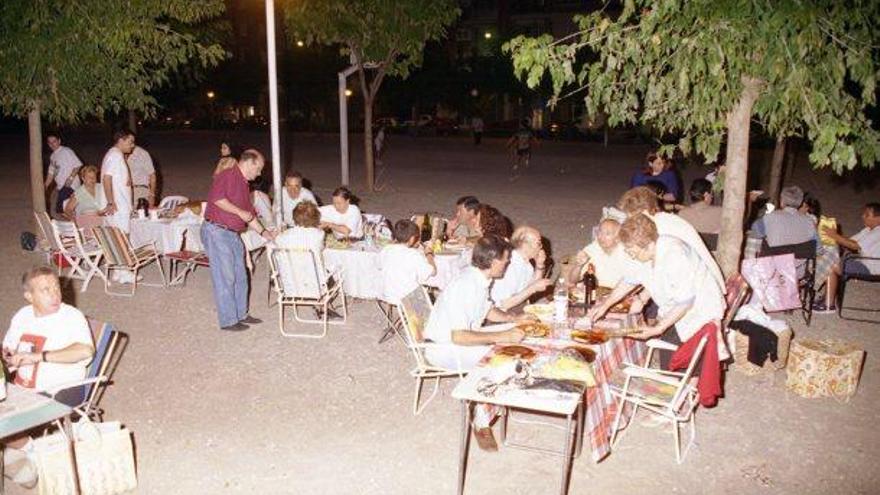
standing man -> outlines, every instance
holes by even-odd
[[[236,165],[215,175],[208,197],[205,221],[201,230],[201,240],[209,257],[213,290],[220,328],[227,331],[240,331],[248,329],[248,324],[259,324],[263,321],[248,315],[248,280],[245,265],[245,251],[240,234],[250,227],[269,241],[275,236],[259,223],[247,183],[259,176],[264,166],[264,157],[258,150],[248,149],[242,153]]]
[[[143,148],[136,145],[127,158],[127,162],[130,170],[133,190],[133,203],[136,205],[141,198],[146,198],[150,207],[155,207],[157,203],[157,184],[155,168],[150,154]]]
[[[473,117],[472,122],[472,129],[473,133],[474,145],[480,145],[482,136],[484,131],[484,122],[482,118],[478,115]]]
[[[132,201],[131,178],[128,166],[125,160],[125,155],[131,153],[135,146],[135,136],[130,130],[119,130],[113,136],[114,146],[109,149],[102,160],[101,173],[101,181],[107,203],[104,213],[107,217],[106,224],[117,227],[126,233],[130,233],[130,218],[132,210]]]
[[[59,213],[63,212],[63,202],[70,197],[75,189],[79,186],[78,170],[82,166],[82,162],[71,148],[62,145],[60,137],[55,134],[48,134],[46,139],[48,147],[52,150],[49,161],[48,173],[43,186],[48,190],[54,180],[56,187],[56,194],[55,211]]]

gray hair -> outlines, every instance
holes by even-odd
[[[797,186],[790,186],[782,189],[780,196],[780,202],[782,207],[789,207],[796,208],[800,207],[803,202],[804,194],[803,190]]]

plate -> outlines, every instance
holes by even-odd
[[[528,347],[519,345],[509,345],[499,349],[496,353],[497,356],[503,356],[525,360],[529,360],[535,357],[536,353],[534,350]]]
[[[522,309],[526,313],[532,315],[543,321],[552,321],[555,311],[553,304],[547,303],[538,303],[536,304],[531,304],[527,305]]]
[[[547,324],[540,322],[525,322],[519,323],[516,327],[524,332],[526,337],[546,337],[550,332],[550,328]]]
[[[570,335],[573,341],[591,345],[595,345],[604,343],[608,340],[608,336],[604,331],[588,330],[573,330]]]

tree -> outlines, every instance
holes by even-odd
[[[413,68],[420,66],[425,43],[443,36],[447,27],[456,19],[460,12],[453,0],[358,0],[301,0],[287,4],[284,16],[292,42],[305,40],[307,44],[341,45],[344,56],[350,56],[357,69],[364,105],[364,150],[367,188],[372,192],[374,185],[374,161],[372,145],[372,112],[375,99],[386,75],[406,78]],[[378,64],[371,78],[366,70],[369,63]]]
[[[171,74],[190,63],[213,66],[226,55],[219,44],[203,44],[194,36],[178,29],[218,15],[224,10],[223,0],[129,0],[123,4],[107,0],[0,1],[0,106],[5,114],[28,118],[29,125],[32,196],[35,211],[45,211],[42,171],[41,116],[55,123],[76,123],[89,116],[103,117],[106,113],[133,110],[149,115],[158,103],[149,93],[168,81]]]
[[[547,34],[536,38],[516,37],[504,47],[513,54],[515,71],[534,88],[548,73],[557,96],[573,84],[575,91],[586,90],[585,101],[591,113],[601,107],[609,116],[610,125],[640,122],[679,136],[678,146],[685,154],[694,151],[713,161],[726,138],[726,174],[722,231],[719,246],[719,263],[726,275],[737,271],[742,242],[750,124],[754,118],[774,137],[802,136],[812,143],[810,159],[815,167],[831,167],[838,173],[859,165],[872,167],[880,153],[880,138],[865,112],[877,103],[875,93],[878,70],[878,25],[880,3],[872,0],[833,1],[667,0],[625,0],[621,11],[614,17],[604,10],[576,17],[579,31],[557,41]]]

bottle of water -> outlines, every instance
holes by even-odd
[[[564,277],[559,277],[554,290],[554,320],[557,322],[566,322],[568,318],[568,306],[569,302],[568,287]]]

